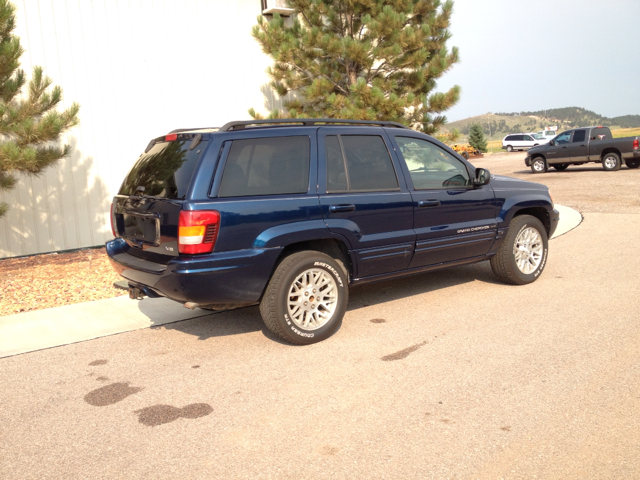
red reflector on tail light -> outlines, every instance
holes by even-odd
[[[212,210],[191,211],[183,210],[180,212],[178,232],[178,249],[180,253],[191,254],[209,253],[213,251],[217,237],[220,220],[220,216],[219,212]]]
[[[177,140],[177,134],[170,134],[165,136],[165,141],[173,141]]]
[[[638,138],[636,138],[633,143],[633,149],[640,149],[640,142]]]

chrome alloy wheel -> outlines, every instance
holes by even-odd
[[[612,169],[616,167],[618,161],[616,157],[612,155],[608,155],[610,156],[606,156],[604,160],[603,159],[604,164],[607,169]]]
[[[529,227],[521,231],[515,241],[513,251],[517,267],[522,273],[527,275],[533,273],[539,266],[542,260],[543,250],[543,243],[540,233],[535,228]]]
[[[288,312],[291,319],[297,326],[308,331],[319,329],[329,322],[335,311],[337,304],[337,283],[331,274],[321,269],[313,268],[304,271],[295,279],[290,288],[288,298]]]
[[[533,168],[538,172],[543,172],[545,167],[545,165],[544,160],[543,160],[540,158],[536,158],[533,162]]]

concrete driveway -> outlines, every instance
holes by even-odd
[[[0,478],[595,478],[638,478],[640,474],[640,258],[634,251],[640,232],[640,203],[629,205],[625,190],[609,190],[608,182],[640,185],[640,171],[603,172],[590,170],[533,176],[525,171],[521,153],[474,162],[493,171],[551,184],[556,202],[572,206],[563,189],[583,188],[597,198],[597,208],[582,194],[584,220],[580,227],[551,241],[548,265],[538,282],[522,288],[496,282],[487,262],[353,289],[344,325],[330,340],[308,347],[294,347],[277,342],[263,328],[257,308],[243,309],[0,359]]]

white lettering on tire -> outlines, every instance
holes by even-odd
[[[343,282],[340,275],[339,274],[333,267],[323,262],[316,262],[315,261],[314,266],[319,266],[323,267],[332,272],[340,284],[341,288],[343,286]]]

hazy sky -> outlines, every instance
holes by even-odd
[[[462,88],[461,99],[456,106],[445,113],[449,122],[485,113],[529,111],[575,106],[582,107],[608,117],[640,113],[640,0],[454,0],[454,10],[450,29],[453,36],[447,45],[459,47],[461,61],[439,80],[437,90],[444,91],[456,84]]]

